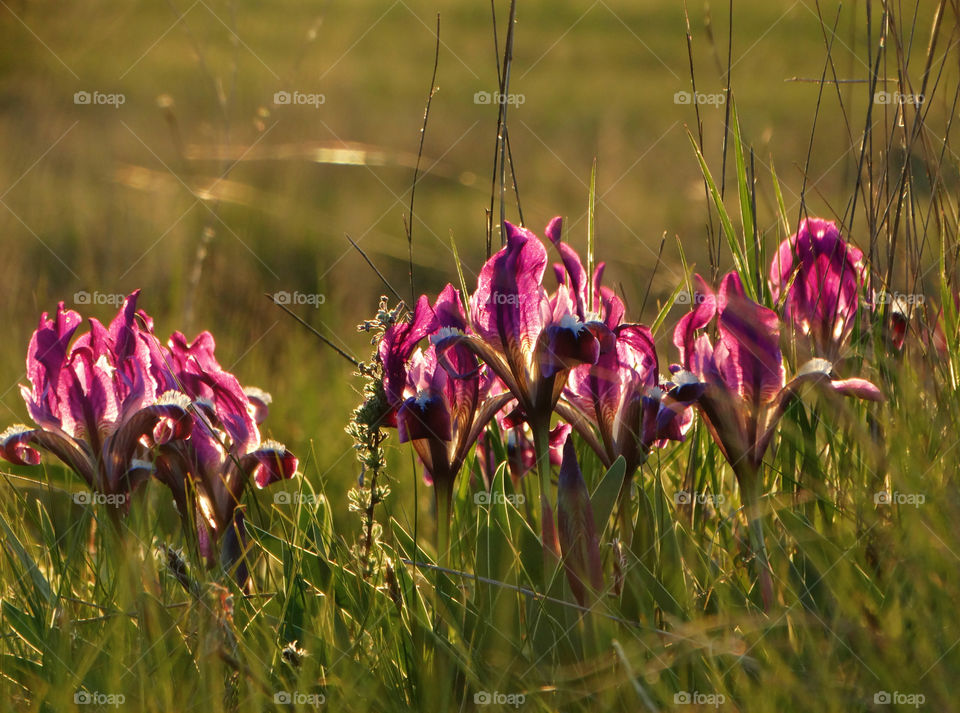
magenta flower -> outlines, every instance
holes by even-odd
[[[539,472],[545,569],[547,580],[559,554],[554,523],[549,455],[549,433],[552,414],[563,390],[570,370],[580,364],[595,364],[602,352],[612,348],[612,334],[604,323],[587,314],[583,302],[586,280],[579,259],[571,260],[572,250],[561,249],[561,256],[572,274],[572,285],[561,284],[551,298],[542,285],[547,259],[546,249],[537,236],[528,230],[504,222],[507,245],[488,260],[481,270],[477,289],[470,298],[471,332],[445,330],[436,341],[437,356],[445,360],[452,349],[463,347],[475,354],[502,382],[518,403],[518,417],[527,421],[531,427]],[[546,235],[558,244],[563,220],[556,216],[546,228]]]
[[[646,326],[624,324],[615,328],[616,348],[601,356],[596,365],[584,365],[572,370],[564,398],[574,409],[572,413],[564,403],[558,404],[557,411],[571,421],[585,440],[596,452],[605,466],[609,468],[620,455],[626,460],[627,486],[632,475],[654,447],[664,447],[668,440],[682,441],[692,422],[692,413],[686,405],[677,403],[675,396],[680,391],[673,383],[660,381],[658,359],[652,335]]]
[[[713,294],[699,275],[695,276],[698,286],[695,309],[682,318],[674,331],[674,342],[680,353],[682,370],[675,375],[675,382],[686,390],[680,393],[682,399],[689,399],[697,404],[718,446],[739,477],[749,476],[759,468],[778,422],[803,383],[818,382],[836,393],[871,400],[882,400],[882,394],[870,381],[855,378],[842,380],[831,378],[832,365],[824,359],[810,360],[788,384],[779,343],[780,325],[776,313],[748,299],[737,274],[732,271],[723,278],[718,296]],[[709,336],[700,332],[716,317],[719,339],[715,346]]]
[[[260,389],[245,390],[234,375],[224,370],[216,359],[214,337],[208,332],[202,332],[191,344],[177,331],[170,339],[168,347],[155,346],[166,368],[165,378],[180,386],[196,415],[189,441],[169,443],[160,448],[156,463],[156,477],[170,487],[182,518],[194,517],[199,552],[212,567],[219,544],[221,563],[228,571],[236,567],[236,578],[242,584],[248,579],[242,557],[245,548],[245,529],[241,498],[251,478],[258,489],[295,476],[299,461],[285,446],[272,440],[262,441],[258,426],[265,416],[271,397]]]
[[[836,380],[831,378],[832,365],[824,359],[811,359],[788,384],[779,343],[780,326],[776,313],[748,299],[738,275],[733,271],[724,277],[718,295],[714,294],[698,274],[695,278],[698,286],[694,309],[680,320],[674,332],[674,342],[680,352],[681,364],[675,378],[684,399],[696,404],[713,438],[736,475],[751,527],[751,536],[757,556],[764,605],[768,608],[773,599],[772,584],[763,543],[762,522],[757,512],[762,483],[760,472],[762,461],[780,419],[804,383],[818,383],[837,393],[872,400],[882,400],[882,395],[875,385],[863,379]],[[719,338],[716,344],[702,331],[716,317]]]
[[[462,345],[453,345],[440,360],[435,343],[421,349],[416,344],[432,331],[431,341],[441,340],[450,331],[461,335],[468,327],[459,291],[448,284],[431,307],[425,296],[420,298],[410,321],[395,324],[386,331],[379,352],[383,361],[385,393],[390,410],[388,421],[396,424],[400,443],[411,442],[424,468],[426,479],[434,485],[439,518],[448,519],[455,480],[467,456],[488,423],[511,397],[508,393],[487,397],[491,380],[488,372],[479,365],[473,353]]]
[[[850,336],[858,309],[859,294],[867,276],[862,251],[843,240],[835,223],[817,218],[809,218],[801,221],[798,231],[780,245],[771,263],[769,281],[774,302],[784,298],[784,317],[793,322],[802,333],[810,337],[821,355],[835,357]]]
[[[481,271],[476,292],[471,297],[472,333],[448,332],[437,340],[437,350],[442,359],[455,346],[465,347],[486,363],[517,400],[520,411],[535,430],[548,428],[551,413],[564,387],[569,369],[583,363],[595,364],[601,352],[601,341],[609,344],[609,330],[599,321],[584,321],[585,314],[578,312],[579,293],[572,296],[566,285],[561,285],[551,300],[542,284],[547,258],[545,247],[533,232],[506,222],[507,245],[488,260]],[[547,227],[547,234],[552,237],[560,233],[561,219],[557,216]]]
[[[220,542],[223,563],[230,569],[239,562],[237,576],[243,584],[247,572],[240,558],[245,547],[240,499],[250,476],[259,488],[295,474],[298,460],[281,444],[261,441],[257,423],[266,415],[270,396],[256,388],[245,393],[234,376],[223,370],[215,359],[213,337],[205,332],[190,345],[179,332],[172,336],[169,348],[160,344],[154,335],[152,318],[136,309],[137,291],[129,296],[108,328],[91,318],[89,331],[70,343],[81,322],[79,315],[60,304],[55,319],[44,314],[27,350],[27,373],[31,386],[21,388],[29,412],[38,427],[14,426],[0,436],[0,456],[14,463],[33,466],[40,462],[39,448],[48,451],[80,475],[95,492],[110,495],[127,495],[152,475],[170,488],[183,520],[196,533],[199,552],[213,565],[215,545]]]
[[[128,296],[108,329],[95,319],[89,319],[90,330],[70,343],[81,322],[80,315],[60,304],[53,320],[44,313],[30,343],[27,356],[27,376],[31,386],[20,387],[30,415],[38,427],[15,425],[0,435],[0,456],[15,464],[36,465],[40,462],[39,448],[48,451],[73,470],[96,492],[111,495],[127,495],[148,477],[151,471],[150,452],[154,446],[188,437],[193,421],[183,400],[174,392],[162,393],[150,371],[149,347],[136,321],[137,291]]]

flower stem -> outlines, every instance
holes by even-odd
[[[756,566],[764,611],[769,611],[772,606],[774,598],[772,575],[764,539],[763,515],[760,511],[760,500],[762,485],[759,470],[752,470],[747,476],[741,479],[741,489],[748,525],[750,544]]]
[[[542,542],[544,559],[544,580],[545,592],[549,587],[559,567],[561,557],[554,520],[554,506],[552,494],[551,471],[549,443],[549,421],[530,423],[533,434],[534,446],[540,485]]]

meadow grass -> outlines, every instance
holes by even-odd
[[[581,443],[577,450],[598,518],[607,591],[585,612],[560,576],[545,587],[535,477],[514,485],[501,466],[487,498],[472,454],[457,481],[449,552],[436,552],[433,496],[411,451],[390,435],[374,518],[346,426],[363,384],[351,367],[264,297],[282,291],[325,295],[319,308],[292,306],[307,322],[358,359],[370,355],[369,336],[354,329],[390,290],[342,236],[348,232],[408,303],[407,248],[403,227],[434,50],[435,12],[441,15],[438,85],[426,131],[412,232],[417,294],[459,281],[449,238],[453,235],[470,288],[483,261],[496,111],[472,98],[497,86],[489,7],[481,3],[385,4],[144,7],[11,5],[1,34],[7,83],[0,125],[5,146],[0,305],[7,330],[0,366],[12,386],[0,397],[9,423],[27,419],[17,393],[25,348],[40,312],[80,290],[116,295],[140,286],[160,331],[212,329],[223,365],[274,393],[269,430],[300,455],[302,478],[247,497],[253,593],[199,563],[164,490],[146,487],[121,522],[72,499],[81,481],[54,462],[3,470],[0,700],[16,711],[84,710],[88,694],[98,707],[145,711],[290,709],[369,710],[703,710],[788,711],[955,710],[953,680],[960,669],[958,496],[956,490],[959,352],[955,309],[958,160],[951,137],[958,98],[956,6],[944,2],[841,8],[747,2],[733,8],[691,8],[689,58],[683,8],[609,1],[575,8],[542,3],[519,7],[510,89],[525,96],[507,117],[523,215],[533,228],[562,211],[574,243],[585,245],[591,161],[598,156],[596,251],[638,321],[666,317],[655,333],[664,363],[676,359],[669,334],[684,305],[669,311],[673,290],[695,270],[713,278],[734,264],[768,302],[763,275],[775,247],[807,213],[836,219],[871,261],[873,289],[925,295],[901,352],[890,348],[886,312],[860,321],[849,360],[882,387],[888,401],[864,406],[810,395],[789,410],[765,464],[763,508],[776,602],[764,611],[735,479],[699,420],[682,445],[654,453],[637,477],[635,537],[617,549],[612,477]],[[693,79],[702,93],[730,92],[722,107],[674,104]],[[324,92],[321,108],[274,106],[274,91]],[[74,105],[74,91],[123,91],[120,108]],[[924,336],[942,304],[946,349],[937,351]],[[877,91],[924,94],[921,105],[875,102]],[[501,54],[508,5],[497,3]],[[687,506],[678,491],[711,496]],[[517,219],[512,190],[506,186],[508,218]],[[114,307],[85,308],[104,318]]]

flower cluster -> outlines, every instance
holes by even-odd
[[[234,375],[222,368],[215,357],[213,335],[204,331],[192,343],[177,331],[164,346],[153,333],[153,320],[136,306],[138,291],[128,296],[108,327],[91,317],[88,331],[74,338],[81,325],[81,315],[60,303],[54,318],[44,313],[27,349],[26,370],[29,386],[20,387],[29,413],[37,427],[14,425],[0,435],[0,456],[17,465],[39,465],[43,449],[75,471],[95,493],[126,496],[110,500],[128,506],[130,494],[151,477],[169,486],[180,515],[195,533],[200,553],[211,566],[219,549],[223,564],[244,582],[244,521],[240,498],[251,476],[259,489],[296,474],[297,458],[275,441],[262,441],[258,426],[266,418],[270,395],[256,388],[244,389]]]
[[[584,514],[588,497],[568,434],[572,428],[607,468],[622,457],[626,467],[620,503],[622,538],[631,536],[630,481],[653,449],[684,439],[697,412],[735,473],[746,505],[753,505],[760,494],[760,467],[780,419],[803,385],[818,385],[833,393],[873,400],[883,399],[878,388],[862,378],[839,378],[834,371],[853,330],[867,275],[862,253],[844,241],[834,223],[810,218],[780,246],[770,267],[769,288],[786,322],[813,355],[788,382],[781,347],[781,314],[749,299],[737,273],[725,275],[716,293],[697,275],[694,308],[677,323],[673,337],[680,359],[664,377],[650,328],[626,320],[624,302],[602,283],[603,263],[590,274],[574,249],[562,240],[560,217],[551,220],[544,233],[560,258],[553,267],[554,287],[546,286],[548,246],[529,230],[504,223],[505,246],[482,267],[475,292],[466,297],[449,284],[433,303],[422,295],[408,319],[388,328],[379,347],[391,425],[397,427],[401,442],[412,443],[436,492],[439,518],[448,518],[455,479],[475,444],[488,486],[493,476],[492,421],[507,435],[508,466],[515,480],[531,469],[539,474],[544,550],[563,558],[572,589],[581,603],[587,600],[586,590],[599,588],[595,524]],[[559,464],[563,453],[556,498],[550,466]],[[554,515],[559,505],[559,536]]]

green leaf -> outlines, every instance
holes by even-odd
[[[598,532],[602,534],[608,524],[625,478],[626,463],[624,457],[620,455],[608,470],[591,495],[591,503],[594,519]]]
[[[0,514],[0,525],[3,529],[7,546],[16,556],[29,574],[34,586],[34,590],[48,603],[52,601],[53,595],[50,585],[34,561],[9,526],[5,519]]]

